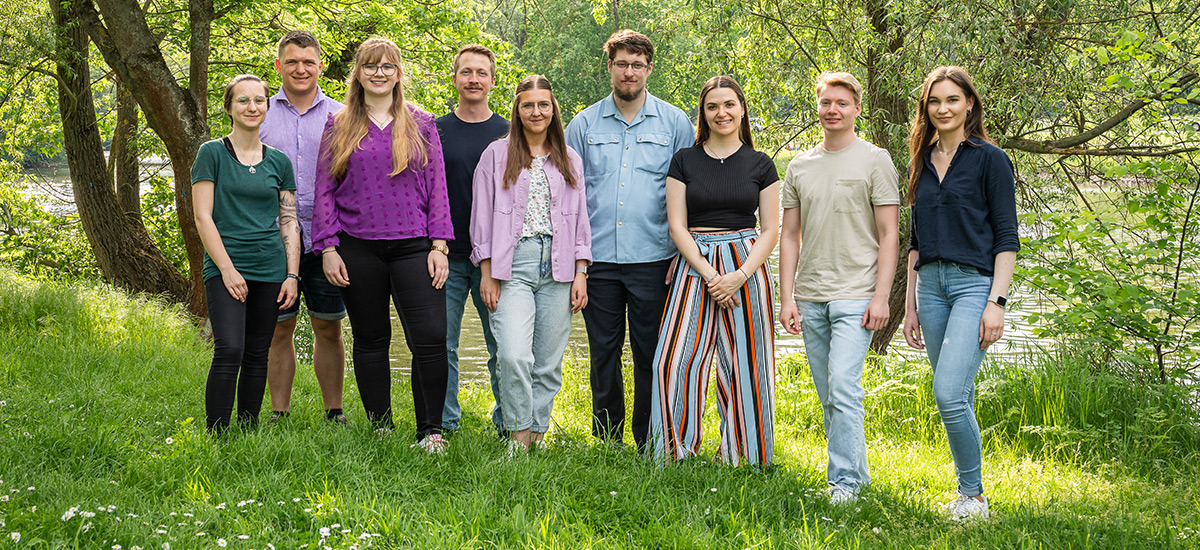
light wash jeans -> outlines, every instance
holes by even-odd
[[[828,453],[827,478],[829,486],[837,486],[854,493],[870,483],[867,461],[864,422],[865,411],[863,406],[864,392],[861,381],[866,356],[873,332],[861,326],[863,317],[870,300],[836,300],[827,302],[796,302],[802,321],[804,346],[813,381],[822,405],[823,417]]]
[[[490,312],[481,298],[479,288],[481,273],[480,269],[467,260],[449,259],[449,275],[444,286],[446,294],[447,325],[448,385],[442,420],[443,428],[447,430],[458,430],[461,412],[458,400],[459,383],[458,350],[463,316],[467,297],[470,292],[481,323],[486,348],[489,354],[487,365],[490,383],[495,402],[492,413],[492,421],[498,432],[502,431],[503,419],[500,403],[499,382],[496,371],[496,342],[490,326]]]
[[[917,293],[918,318],[934,375],[933,393],[946,433],[955,464],[959,493],[967,497],[983,494],[981,434],[973,409],[975,394],[974,381],[986,352],[980,349],[979,326],[992,284],[992,277],[983,275],[974,268],[949,262],[940,261],[921,266],[918,274]]]
[[[498,346],[498,369],[505,428],[511,431],[530,430],[537,433],[548,432],[554,398],[561,386],[561,366],[571,324],[570,294],[571,284],[552,280],[551,236],[521,238],[514,253],[511,281],[501,281],[501,291],[496,311],[492,315],[491,322]]]

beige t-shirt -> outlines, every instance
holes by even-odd
[[[801,246],[793,296],[798,301],[825,302],[840,299],[869,299],[874,295],[878,270],[879,243],[873,206],[899,205],[898,173],[887,152],[861,139],[856,139],[851,145],[832,153],[819,145],[798,155],[789,163],[781,191],[782,208],[800,208]]]

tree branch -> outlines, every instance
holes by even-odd
[[[1010,149],[1039,154],[1070,155],[1099,156],[1167,157],[1196,151],[1200,151],[1200,146],[1184,147],[1157,146],[1125,147],[1103,147],[1099,148],[1059,147],[1054,145],[1052,141],[1044,141],[1032,140],[1016,137],[1010,137],[1003,140],[1002,148]]]

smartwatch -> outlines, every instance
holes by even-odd
[[[988,301],[996,304],[1004,309],[1008,301],[1006,297],[1002,295],[997,295],[989,297]]]

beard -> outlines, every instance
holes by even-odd
[[[638,98],[644,91],[646,87],[642,86],[631,92],[626,92],[618,88],[614,88],[613,92],[616,97],[622,101],[627,102],[632,102],[638,99]]]

